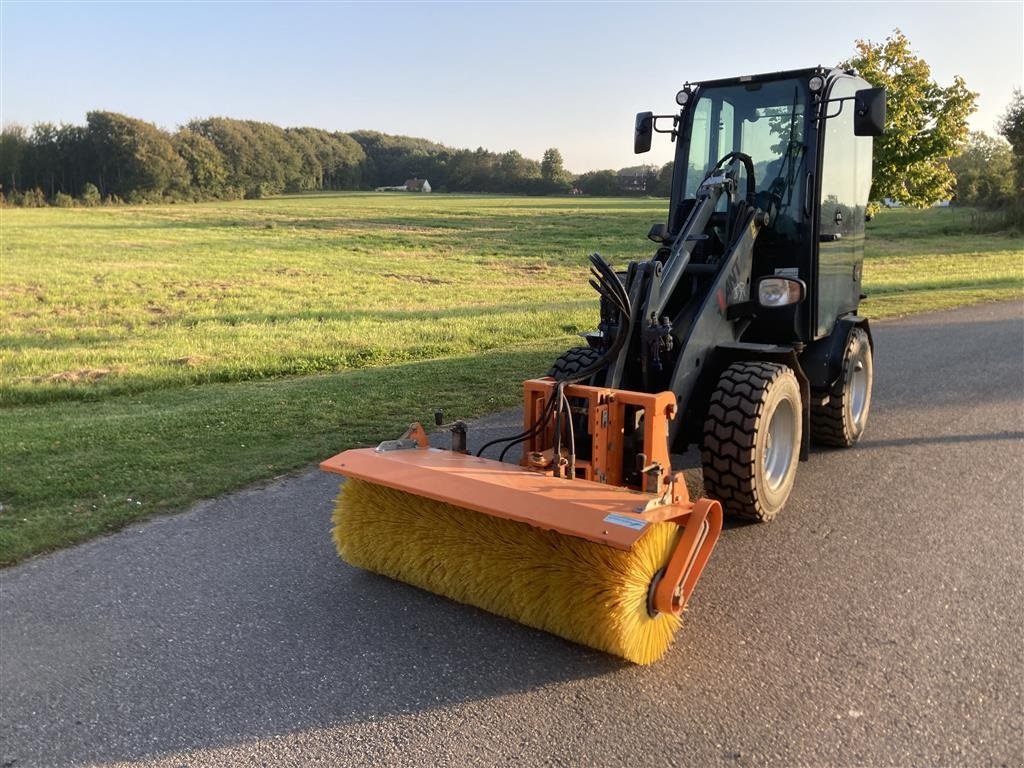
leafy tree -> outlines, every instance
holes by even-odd
[[[209,118],[189,123],[186,127],[214,144],[223,157],[227,174],[227,187],[236,194],[252,198],[289,191],[299,191],[319,188],[324,172],[309,141],[303,133],[290,134],[280,127],[269,123],[221,118]]]
[[[443,145],[421,138],[389,135],[374,131],[357,131],[350,134],[351,138],[358,142],[367,157],[361,181],[368,187],[401,185],[406,179],[414,177],[428,179],[434,188],[445,186],[452,188],[451,167],[456,151]],[[472,178],[472,173],[464,173],[467,179]]]
[[[83,205],[92,207],[100,204],[101,200],[101,196],[99,190],[94,184],[88,182],[83,185],[82,191],[80,196],[80,200]]]
[[[52,197],[57,189],[60,167],[60,157],[57,140],[59,131],[57,126],[48,122],[34,124],[32,129],[28,154],[31,171],[28,178],[23,179],[24,188],[42,189],[47,197]]]
[[[506,190],[510,192],[531,192],[536,189],[537,183],[541,178],[541,172],[540,165],[537,161],[523,157],[517,150],[511,150],[498,156],[497,178],[495,184],[502,190]]]
[[[150,123],[113,112],[94,111],[87,114],[87,142],[95,153],[99,187],[105,193],[132,195],[139,200],[158,199],[167,193],[179,192],[188,188],[189,174],[185,162],[175,150],[167,133]]]
[[[302,142],[303,152],[307,146],[313,153],[313,159],[304,155],[304,162],[308,168],[317,168],[313,163],[314,158],[319,167],[319,182],[312,189],[350,189],[358,187],[362,176],[362,168],[366,160],[366,155],[361,146],[351,137],[343,133],[333,133],[320,129],[303,127],[286,130],[286,134],[295,140]]]
[[[550,148],[544,152],[541,164],[541,178],[550,185],[552,189],[559,189],[567,186],[570,180],[570,175],[564,168],[563,159],[560,151],[556,148]]]
[[[659,166],[652,164],[640,164],[640,165],[625,167],[618,170],[618,175],[629,175],[634,176],[638,175],[645,176],[656,176],[659,170]]]
[[[15,124],[8,124],[0,133],[0,184],[8,191],[22,189],[21,181],[30,147],[28,133],[23,126]]]
[[[396,185],[411,177],[429,178],[433,188],[455,191],[537,194],[567,191],[572,179],[557,148],[548,150],[542,163],[513,150],[498,154],[482,148],[458,150],[420,138],[361,131],[349,134],[305,127],[285,129],[268,123],[214,117],[190,122],[172,134],[142,120],[111,112],[89,112],[85,126],[38,123],[30,131],[11,125],[0,134],[0,184],[6,200],[19,205],[44,205],[49,201],[67,204],[69,195],[85,204],[150,201],[170,196],[185,199],[256,197],[290,191]],[[589,194],[621,194],[621,172],[597,171],[583,176]],[[650,177],[655,167],[637,166],[627,170]]]
[[[227,174],[227,185],[230,197],[246,196],[251,197],[259,196],[260,186],[268,175],[266,170],[261,164],[261,150],[246,121],[214,117],[189,123],[186,127],[191,131],[205,138],[214,144],[223,157]]]
[[[912,51],[909,40],[898,29],[882,43],[860,40],[855,43],[856,55],[842,65],[855,68],[871,85],[886,87],[888,104],[886,133],[874,142],[874,172],[871,196],[873,201],[890,198],[915,207],[925,207],[950,195],[955,180],[945,160],[954,155],[967,137],[967,117],[974,111],[977,94],[968,90],[962,77],[956,75],[951,86],[942,87],[932,79],[929,64]]]
[[[575,184],[584,194],[598,196],[614,196],[622,194],[621,186],[618,173],[613,170],[594,171],[583,174],[576,179]]]
[[[214,143],[205,137],[186,128],[181,128],[171,139],[173,147],[186,164],[189,174],[191,187],[194,191],[196,197],[221,197],[225,195],[228,172],[224,157]]]
[[[255,188],[249,190],[249,196],[259,197],[276,194],[286,191],[298,191],[303,188],[302,175],[302,154],[288,141],[283,129],[273,124],[255,121],[244,121],[256,154],[252,175],[256,183]]]
[[[1001,116],[998,126],[999,133],[1010,143],[1013,152],[1015,171],[1015,183],[1018,194],[1024,194],[1024,93],[1019,89],[1015,89],[1011,102],[1008,106],[1006,112]]]
[[[1010,145],[1004,139],[989,136],[982,132],[970,132],[967,144],[961,153],[949,161],[949,166],[955,175],[956,201],[960,204],[987,207],[998,207],[1014,195],[1014,160]]]
[[[80,194],[87,180],[96,176],[97,160],[86,127],[73,125],[61,125],[56,131],[56,152],[59,169],[58,188],[66,193],[74,195]]]
[[[285,139],[298,156],[300,163],[297,176],[292,177],[287,187],[288,191],[307,191],[323,189],[324,171],[316,150],[316,146],[309,135],[294,129],[289,128],[284,130]]]
[[[671,188],[674,165],[673,161],[669,161],[659,170],[653,187],[649,190],[652,195],[663,197],[669,197],[671,193]]]

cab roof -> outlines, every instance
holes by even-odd
[[[815,67],[772,72],[753,75],[746,75],[729,78],[697,81],[685,85],[702,87],[734,85],[798,78],[809,78],[815,75],[827,76],[832,71],[820,66]]]

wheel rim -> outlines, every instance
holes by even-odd
[[[792,463],[796,436],[794,424],[794,409],[790,400],[782,400],[773,413],[768,427],[763,462],[764,475],[769,489],[776,490],[782,485],[788,474]]]
[[[864,358],[863,347],[853,363],[849,384],[851,420],[855,426],[860,427],[864,416],[867,402],[868,390],[868,373]]]

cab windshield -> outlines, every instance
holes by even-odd
[[[702,88],[691,112],[692,122],[689,149],[684,179],[684,197],[692,198],[704,177],[720,158],[732,151],[748,154],[753,160],[759,207],[767,209],[771,204],[795,220],[801,217],[803,185],[798,182],[806,153],[805,138],[805,114],[807,98],[804,82],[797,80],[784,80],[767,83],[750,83],[731,86]],[[741,173],[741,190],[745,181]]]

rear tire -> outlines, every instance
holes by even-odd
[[[576,347],[565,352],[556,359],[546,375],[554,378],[558,381],[562,381],[591,366],[601,357],[601,353],[589,347]],[[590,383],[590,378],[580,383],[586,384]]]
[[[873,382],[873,360],[869,337],[862,328],[856,327],[850,331],[845,349],[841,375],[830,391],[828,403],[811,407],[811,437],[816,443],[827,446],[848,448],[853,446],[860,438],[865,428],[870,406]]]
[[[709,402],[701,454],[705,489],[710,497],[720,500],[727,515],[747,520],[766,521],[775,517],[787,500],[794,483],[802,436],[803,418],[800,389],[794,371],[785,365],[763,362],[742,362],[733,364],[724,370]]]

